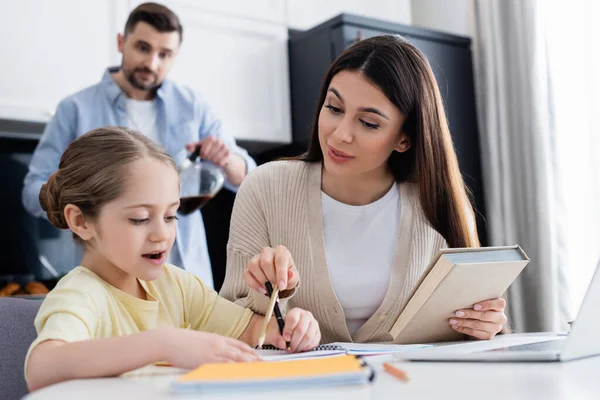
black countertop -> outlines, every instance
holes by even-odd
[[[5,119],[0,118],[0,152],[4,153],[23,152],[32,152],[40,139],[46,124],[42,122]],[[236,139],[237,144],[245,149],[260,163],[262,163],[264,156],[270,154],[267,158],[276,157],[279,152],[283,156],[288,156],[290,151],[290,146],[293,147],[290,143],[259,140],[240,139]],[[302,151],[292,151],[293,154]]]

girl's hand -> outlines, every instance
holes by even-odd
[[[170,329],[165,331],[166,339],[165,360],[175,367],[188,369],[192,369],[207,363],[218,363],[249,362],[259,360],[259,357],[255,350],[241,341],[220,335],[212,333],[183,329]]]
[[[285,342],[290,342],[290,352],[299,352],[311,350],[319,345],[321,337],[319,325],[317,321],[310,312],[299,308],[295,308],[286,313],[283,333],[283,337],[280,335],[277,323],[274,318],[270,323],[267,331],[266,342],[270,343],[279,348],[284,349],[286,348]]]
[[[507,319],[504,313],[506,302],[502,297],[495,299],[484,301],[474,305],[473,309],[465,309],[456,311],[456,317],[449,320],[450,325],[457,331],[478,339],[492,339],[496,334],[500,332]]]

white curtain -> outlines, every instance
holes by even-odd
[[[509,291],[509,315],[514,329],[518,331],[538,331],[565,330],[567,321],[574,317],[600,252],[600,200],[598,124],[592,115],[600,115],[598,108],[598,87],[600,36],[594,23],[600,19],[596,1],[474,0],[475,22],[474,53],[479,122],[489,238],[492,245],[521,244],[532,261]]]
[[[570,290],[569,315],[575,317],[600,256],[600,40],[600,2],[593,0],[577,0],[567,1],[550,0],[541,2],[544,21],[554,105],[553,121],[556,137],[555,174],[562,194],[563,206],[560,215],[561,227],[564,231],[564,242],[560,243],[565,255],[565,274]]]

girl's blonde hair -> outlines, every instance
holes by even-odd
[[[51,224],[60,229],[69,229],[64,213],[65,205],[72,204],[77,206],[86,218],[94,219],[98,216],[101,206],[119,197],[123,190],[126,175],[125,166],[144,157],[152,157],[177,170],[175,162],[163,148],[137,131],[120,127],[104,127],[90,131],[78,138],[69,145],[61,157],[59,168],[40,189],[39,201]],[[74,234],[75,240],[81,242],[80,238]]]

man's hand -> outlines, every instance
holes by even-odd
[[[216,165],[220,167],[225,167],[229,162],[232,155],[225,143],[221,140],[213,136],[209,136],[198,142],[193,142],[186,145],[186,149],[190,152],[192,152],[198,148],[200,148],[200,157],[205,160],[211,161]]]

